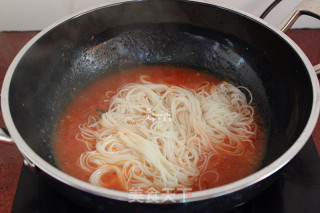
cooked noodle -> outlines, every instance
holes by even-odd
[[[141,83],[130,83],[120,88],[110,101],[109,109],[98,118],[90,116],[87,123],[80,126],[80,133],[76,138],[87,145],[88,151],[80,155],[79,164],[83,169],[92,172],[89,182],[99,186],[104,186],[102,176],[106,174],[116,174],[122,185],[127,190],[134,187],[153,187],[160,190],[164,188],[190,187],[196,182],[201,186],[202,172],[215,174],[218,180],[219,176],[214,170],[207,171],[208,161],[218,153],[223,152],[233,155],[241,155],[245,150],[245,144],[251,144],[257,130],[257,126],[254,120],[254,109],[250,105],[252,97],[248,89],[241,87],[249,93],[250,98],[249,102],[244,94],[238,88],[229,83],[224,82],[216,85],[208,83],[196,90],[162,84],[155,84],[147,81],[147,76],[141,76]],[[110,96],[109,91],[105,95]]]

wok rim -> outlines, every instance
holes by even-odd
[[[221,186],[205,190],[192,192],[192,198],[187,198],[184,193],[172,194],[160,194],[156,197],[163,201],[169,195],[172,200],[176,203],[182,203],[203,200],[222,196],[245,188],[261,181],[265,179],[276,172],[289,162],[302,148],[310,137],[318,120],[320,105],[320,90],[317,77],[314,69],[309,60],[300,48],[289,37],[279,30],[261,19],[241,10],[217,4],[206,0],[195,1],[177,0],[192,4],[205,4],[219,8],[230,12],[237,13],[262,25],[279,36],[292,47],[301,59],[304,64],[309,75],[313,93],[313,101],[311,110],[307,124],[299,137],[289,149],[277,159],[267,166],[248,176],[237,181]],[[139,0],[112,0],[107,3],[94,6],[68,16],[57,21],[40,32],[27,43],[18,53],[10,65],[4,79],[1,94],[1,105],[4,120],[14,142],[23,156],[34,164],[38,168],[47,174],[61,182],[70,186],[89,193],[108,198],[123,201],[130,201],[130,193],[99,187],[80,180],[63,172],[43,159],[32,150],[24,140],[18,131],[11,116],[9,105],[9,90],[12,76],[21,58],[26,54],[30,47],[48,32],[58,26],[71,19],[108,7],[115,6],[128,2],[138,2]],[[141,200],[146,201],[146,199]]]

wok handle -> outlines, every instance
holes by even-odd
[[[287,32],[301,15],[307,15],[316,18],[320,20],[320,2],[317,2],[313,0],[303,0],[299,5],[295,7],[293,11],[286,17],[278,27],[278,29],[285,33],[286,32]],[[316,73],[320,78],[320,64],[316,65],[314,67]]]
[[[0,128],[0,143],[3,142],[3,143],[14,144],[13,140],[12,139],[9,135],[7,130],[2,128]]]
[[[9,133],[6,129],[2,128],[0,128],[0,143],[14,144],[13,140],[12,139],[9,135]],[[26,157],[22,154],[22,155],[24,159],[24,165],[28,167],[35,173],[39,170],[38,169],[35,165],[34,163],[33,163]]]

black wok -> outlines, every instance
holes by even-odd
[[[2,106],[5,122],[14,141],[32,169],[42,174],[60,191],[73,200],[85,206],[90,206],[96,210],[131,210],[136,207],[141,211],[160,211],[164,210],[183,211],[193,211],[204,204],[212,210],[219,211],[229,209],[250,199],[267,187],[276,177],[277,172],[298,153],[310,136],[318,118],[319,100],[319,91],[317,79],[313,67],[297,45],[281,32],[260,20],[247,14],[218,6],[181,0],[172,0],[152,1],[145,0],[98,7],[60,21],[41,32],[24,47],[12,63],[5,78],[2,90]],[[254,100],[268,130],[267,151],[260,169],[252,175],[233,183],[211,189],[193,193],[190,197],[183,194],[170,194],[173,201],[166,205],[146,204],[147,199],[137,203],[129,203],[129,193],[100,188],[73,178],[57,169],[52,151],[52,140],[55,126],[60,114],[74,95],[86,86],[98,79],[121,69],[139,65],[155,65],[173,65],[194,68],[247,87],[251,90]],[[159,195],[159,201],[168,195]]]

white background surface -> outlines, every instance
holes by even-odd
[[[86,8],[110,2],[116,2],[119,0],[0,0],[0,31],[26,31],[41,30],[60,19],[66,16],[73,14]],[[256,16],[260,16],[262,13],[274,0],[202,0],[200,1],[208,2],[235,8],[248,12]],[[301,0],[283,0],[271,12],[266,18],[266,21],[275,26],[279,24]],[[301,17],[294,26],[296,28],[320,28],[320,21],[313,18],[305,17]]]

